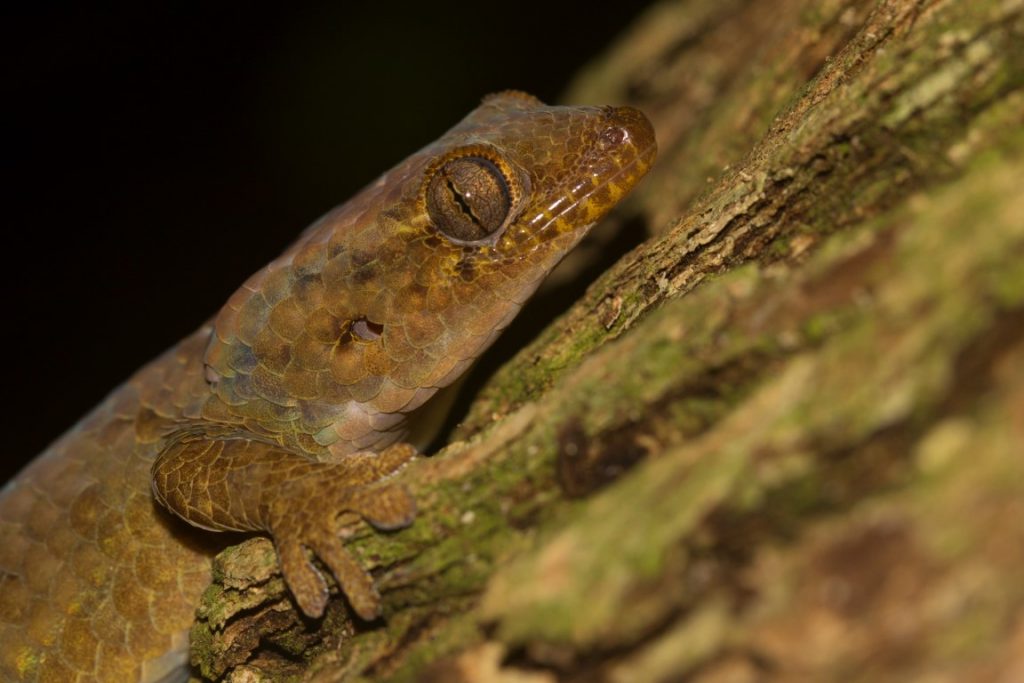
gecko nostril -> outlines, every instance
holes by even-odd
[[[614,148],[620,145],[627,137],[627,131],[619,126],[615,126],[608,128],[601,132],[598,139],[598,146],[601,150],[606,151]]]
[[[645,159],[646,163],[650,164],[656,155],[656,141],[653,126],[644,114],[635,108],[627,106],[615,107],[610,117],[613,123],[607,130],[618,130],[624,137],[623,142],[629,142]]]

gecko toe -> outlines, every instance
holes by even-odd
[[[320,539],[314,549],[317,555],[327,566],[335,578],[356,614],[362,619],[369,621],[379,617],[381,610],[381,599],[370,574],[359,565],[337,537]]]
[[[293,542],[287,542],[278,545],[277,549],[283,577],[301,611],[310,618],[320,618],[323,614],[328,600],[328,588],[325,580],[319,571],[314,567],[301,544]]]
[[[378,529],[389,530],[404,528],[412,523],[416,514],[416,505],[414,499],[404,486],[393,485],[360,490],[354,493],[345,508],[360,515],[369,523]]]

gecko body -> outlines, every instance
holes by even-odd
[[[322,614],[329,594],[325,580],[309,559],[312,551],[336,578],[352,610],[364,620],[379,616],[381,600],[371,577],[346,551],[337,533],[339,513],[356,513],[378,529],[397,529],[412,523],[416,505],[404,487],[388,479],[417,453],[404,441],[408,415],[457,378],[506,326],[549,271],[646,173],[655,155],[654,133],[644,116],[630,107],[550,107],[521,92],[492,94],[458,125],[308,228],[283,255],[251,277],[209,323],[146,366],[9,482],[0,497],[0,679],[19,681],[171,681],[187,675],[187,633],[200,594],[210,580],[210,557],[219,547],[212,530],[256,531],[272,536],[286,582],[300,609],[312,618]]]

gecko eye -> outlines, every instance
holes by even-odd
[[[445,235],[456,240],[470,242],[482,240],[493,234],[502,227],[512,207],[512,195],[507,177],[496,164],[482,157],[466,156],[447,161],[438,168],[430,180],[426,190],[426,209],[435,226]]]

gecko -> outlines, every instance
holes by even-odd
[[[247,280],[208,323],[139,371],[7,483],[0,494],[0,674],[4,682],[181,681],[188,679],[188,634],[199,598],[211,579],[211,557],[219,548],[210,531],[262,532],[273,540],[283,578],[299,610],[312,619],[323,615],[329,594],[325,577],[311,561],[314,555],[333,576],[353,613],[364,621],[380,617],[382,600],[371,575],[346,550],[339,534],[338,516],[356,514],[377,530],[396,530],[414,523],[416,501],[393,477],[419,454],[407,438],[410,416],[440,389],[452,384],[499,335],[553,267],[650,169],[657,151],[652,125],[631,106],[549,106],[521,91],[489,95],[457,125],[307,228],[282,255]]]

